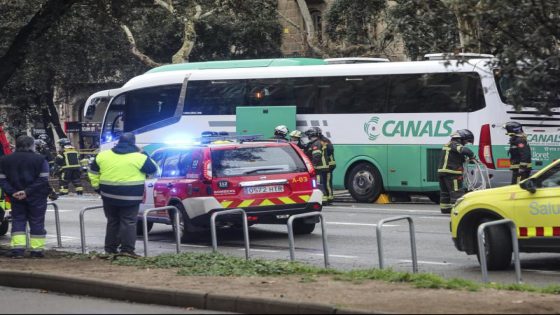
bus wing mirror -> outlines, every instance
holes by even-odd
[[[534,179],[530,178],[524,181],[519,184],[521,188],[530,192],[530,193],[534,193],[537,191],[537,187],[535,182]]]
[[[93,118],[95,114],[96,109],[96,105],[93,101],[92,103],[90,103],[86,110],[86,111],[85,115],[84,115],[86,119],[93,119]]]

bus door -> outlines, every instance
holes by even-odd
[[[272,138],[274,134],[274,128],[279,125],[285,125],[291,131],[296,129],[296,106],[244,106],[236,108],[236,129],[237,135],[262,135],[266,138]]]
[[[418,187],[422,187],[421,177],[421,161],[420,156],[421,150],[421,146],[417,145],[388,145],[388,189],[395,191],[418,191]]]

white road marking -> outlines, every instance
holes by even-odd
[[[275,250],[256,249],[251,248],[250,250],[251,252],[255,252],[272,253],[279,253],[279,251]],[[245,251],[245,249],[244,248],[240,248],[237,250],[241,251]]]
[[[416,210],[412,209],[394,208],[367,208],[363,207],[343,206],[329,206],[324,208],[328,208],[343,209],[358,210],[379,211],[384,211],[393,212],[398,211],[416,213],[441,213],[440,210]]]
[[[445,265],[445,266],[449,265],[453,265],[454,264],[444,262],[440,262],[424,261],[418,261],[418,264],[436,265]],[[399,260],[399,262],[406,263],[412,263],[412,260]]]
[[[185,244],[181,244],[182,247],[186,247],[199,248],[209,248],[210,246],[197,245]]]
[[[450,221],[450,217],[436,216],[429,217],[421,216],[420,217],[416,217],[413,219],[421,219],[438,220],[443,220]]]
[[[560,272],[558,271],[541,270],[525,269],[521,269],[525,272],[531,272],[543,274],[554,275],[560,275]]]
[[[352,259],[356,259],[360,257],[356,256],[341,255],[337,255],[329,254],[329,257],[339,258]],[[322,254],[313,254],[311,255],[323,257],[325,256]]]
[[[326,222],[326,224],[331,225],[339,225],[358,226],[364,226],[373,227],[377,227],[377,224],[372,224],[358,223],[340,222]],[[386,227],[397,227],[400,225],[392,225],[389,224],[385,225],[382,226]]]
[[[65,210],[60,209],[57,211],[62,212],[73,212],[76,210],[71,210],[63,209]],[[45,211],[49,212],[55,212],[55,210],[53,209],[49,209]]]

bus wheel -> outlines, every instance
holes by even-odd
[[[347,187],[351,195],[357,202],[368,203],[373,203],[378,199],[382,191],[383,184],[382,183],[382,179],[380,174],[376,167],[369,163],[365,162],[358,164],[351,169],[348,178]]]
[[[9,222],[6,218],[6,220],[1,221],[0,226],[0,236],[2,236],[6,235],[9,229]]]

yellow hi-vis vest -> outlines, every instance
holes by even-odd
[[[99,172],[91,168],[88,173],[91,183],[94,189],[100,189],[100,193],[102,197],[116,201],[120,201],[127,203],[141,202],[143,197],[146,174],[141,171],[148,158],[146,155],[137,152],[124,154],[120,154],[114,153],[111,149],[97,154],[95,161],[99,168]]]

